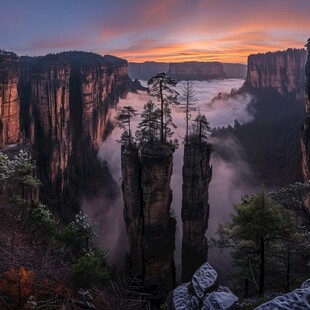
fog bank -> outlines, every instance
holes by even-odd
[[[93,221],[99,222],[98,228],[100,243],[109,250],[110,262],[119,261],[128,248],[128,244],[123,216],[123,204],[121,192],[121,161],[120,144],[116,142],[120,138],[121,132],[120,128],[115,128],[110,136],[101,144],[98,157],[109,165],[112,174],[118,185],[119,194],[116,200],[110,201],[102,191],[94,200],[83,199],[82,210],[87,213]],[[209,138],[214,146],[225,143],[235,155],[233,163],[229,163],[213,154],[211,162],[213,166],[213,176],[210,185],[210,217],[207,235],[211,236],[215,233],[218,223],[229,219],[229,215],[232,211],[232,203],[237,202],[241,195],[254,191],[251,184],[252,176],[250,168],[241,155],[243,149],[234,141],[223,141]],[[229,79],[221,81],[194,81],[196,95],[200,112],[205,114],[212,127],[233,125],[235,118],[241,123],[252,121],[254,116],[250,114],[248,107],[253,99],[249,94],[240,95],[232,99],[210,101],[221,92],[229,92],[234,88],[239,88],[245,81],[237,79]],[[171,185],[173,193],[172,207],[177,220],[176,249],[175,255],[177,269],[180,265],[182,229],[181,221],[183,146],[181,142],[185,134],[185,127],[184,114],[178,107],[174,107],[172,111],[173,121],[177,126],[174,137],[178,139],[180,144],[174,155],[174,164]],[[130,93],[125,100],[120,100],[114,115],[117,115],[123,106],[130,105],[140,112],[149,98],[145,91],[134,94]],[[132,120],[133,132],[140,120],[138,116]],[[176,88],[179,93],[184,82],[179,82]],[[146,84],[145,80],[142,84]]]

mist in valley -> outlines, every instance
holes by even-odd
[[[97,197],[90,199],[83,198],[81,208],[97,226],[100,244],[109,251],[110,265],[123,266],[125,253],[129,248],[125,225],[123,218],[123,205],[121,185],[121,146],[117,141],[123,131],[116,127],[110,136],[101,144],[98,158],[109,166],[111,173],[118,186],[116,199],[112,200],[104,191],[100,192]],[[228,221],[233,210],[233,204],[238,202],[241,196],[255,191],[255,178],[248,164],[243,157],[242,147],[234,139],[220,139],[210,137],[210,141],[213,145],[215,150],[219,146],[228,148],[232,154],[233,160],[227,162],[214,152],[211,156],[211,164],[213,168],[213,174],[209,190],[209,198],[210,210],[209,227],[206,233],[207,237],[214,236],[219,222]],[[233,125],[236,118],[241,123],[249,122],[255,118],[249,108],[254,99],[250,94],[245,94],[224,100],[217,99],[212,101],[220,92],[228,92],[243,85],[244,80],[234,79],[205,81],[194,81],[197,103],[197,107],[208,119],[212,128]],[[172,211],[177,221],[175,261],[178,272],[181,264],[182,223],[181,219],[182,191],[183,139],[185,135],[185,125],[184,114],[179,107],[172,107],[173,122],[178,126],[173,136],[179,140],[179,148],[175,151],[173,159],[173,173],[171,181],[171,187],[173,192]],[[116,118],[122,107],[130,105],[141,112],[145,103],[150,99],[145,91],[137,94],[129,93],[125,100],[121,100],[114,111],[112,117]],[[140,120],[139,116],[132,119],[132,127],[134,132]],[[185,82],[178,82],[176,89],[180,93]],[[192,118],[199,112],[192,112]],[[146,81],[142,81],[142,85],[146,85]],[[211,255],[210,259],[215,256]]]

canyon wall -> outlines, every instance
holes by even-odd
[[[69,197],[68,201],[77,200],[79,191],[85,181],[91,183],[90,178],[99,167],[95,157],[100,142],[107,131],[111,130],[113,126],[110,122],[110,115],[120,97],[124,98],[130,89],[130,80],[127,74],[127,61],[111,56],[101,56],[93,53],[75,52],[66,52],[59,54],[33,58],[26,57],[21,59],[21,81],[20,92],[23,127],[26,136],[34,146],[41,179],[45,185],[44,189],[48,196],[60,197],[64,196]]]
[[[157,292],[151,292],[159,299],[166,295],[175,285],[175,274],[174,259],[173,255],[175,247],[175,229],[176,221],[170,214],[170,209],[172,197],[170,182],[172,171],[172,152],[170,148],[161,144],[151,147],[144,147],[140,152],[134,145],[130,146],[122,147],[122,165],[124,208],[124,215],[130,247],[130,267],[134,274],[142,278],[147,288],[155,288]]]
[[[79,52],[67,52],[39,57],[19,57],[12,53],[0,51],[0,147],[16,143],[21,139],[31,143],[42,183],[42,199],[56,205],[65,202],[77,209],[80,190],[87,186],[91,187],[93,177],[97,184],[105,178],[109,178],[108,168],[102,167],[96,159],[96,155],[100,142],[113,128],[110,117],[119,99],[124,98],[128,92],[133,90],[133,85],[127,73],[127,61],[113,56],[101,56],[93,53]]]
[[[246,82],[250,87],[257,88],[272,88],[287,98],[294,100],[303,100],[305,96],[304,91],[305,80],[304,71],[306,60],[306,51],[303,49],[289,49],[285,51],[273,52],[262,54],[249,55],[248,60],[248,68]]]
[[[226,77],[222,64],[218,62],[184,62],[180,63],[173,63],[169,64],[169,69],[167,75],[172,77],[175,81],[186,80],[202,80],[221,79],[225,79]]]
[[[307,115],[306,115],[302,129],[301,136],[302,161],[302,170],[305,183],[310,181],[310,38],[307,44],[307,49],[308,53],[306,66],[304,71],[306,77],[305,90],[306,94],[305,103]],[[306,209],[308,214],[310,214],[310,199],[309,196],[305,204]]]
[[[16,144],[19,140],[20,134],[20,130],[19,113],[20,109],[18,92],[19,70],[19,59],[17,55],[13,53],[2,51],[0,49],[0,148],[2,148],[9,144]]]
[[[211,146],[207,142],[201,141],[199,142],[191,142],[184,145],[183,169],[182,173],[183,177],[182,194],[182,206],[181,213],[183,225],[182,254],[182,281],[186,282],[190,280],[195,270],[207,260],[207,240],[205,235],[208,225],[209,211],[210,207],[208,203],[208,192],[209,186],[212,176],[212,169],[210,165]]]

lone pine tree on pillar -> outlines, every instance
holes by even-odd
[[[170,130],[169,129],[169,125],[173,125],[171,115],[171,108],[170,108],[172,104],[177,104],[177,96],[180,94],[172,88],[177,84],[171,77],[167,77],[165,73],[160,73],[153,77],[148,80],[149,91],[148,91],[150,95],[156,97],[160,103],[160,142],[164,143],[169,135]]]

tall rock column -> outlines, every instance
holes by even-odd
[[[148,146],[139,151],[135,146],[127,147],[122,147],[122,165],[124,208],[124,214],[130,246],[131,269],[139,276],[143,279],[145,286],[151,290],[155,298],[159,300],[165,296],[175,285],[174,251],[175,247],[175,227],[176,223],[175,219],[171,217],[170,210],[172,195],[170,183],[172,173],[173,157],[173,153],[169,146],[158,144],[154,146]]]
[[[305,102],[307,115],[306,115],[302,129],[301,139],[302,157],[302,163],[303,175],[305,182],[310,181],[310,39],[309,37],[307,45],[308,54],[307,61],[305,69],[306,81],[305,85],[306,97]],[[310,214],[310,198],[308,198],[305,204],[307,213]]]
[[[14,144],[18,142],[19,138],[20,129],[19,116],[20,107],[19,102],[18,89],[19,67],[19,60],[18,56],[13,53],[8,52],[0,51],[0,146],[1,148],[9,144]]]
[[[145,281],[150,285],[156,285],[167,292],[174,286],[175,276],[174,259],[173,254],[175,247],[175,219],[170,216],[170,210],[172,198],[172,192],[170,186],[173,162],[173,153],[169,147],[165,145],[160,144],[149,148],[143,148],[141,156],[141,182],[143,211],[144,233],[144,252],[145,274]]]
[[[124,217],[130,248],[130,267],[134,275],[141,277],[143,277],[144,272],[143,249],[143,234],[144,230],[143,219],[143,213],[141,201],[141,175],[140,162],[138,148],[134,146],[122,146],[122,150],[121,163],[123,180],[122,185],[124,205]]]
[[[181,211],[183,226],[182,255],[182,281],[189,281],[196,269],[206,261],[207,257],[207,247],[205,235],[208,225],[209,212],[208,195],[208,190],[212,175],[212,168],[209,163],[210,160],[211,148],[209,143],[202,141],[190,142],[184,145],[184,162],[182,174],[183,175],[182,198],[182,211]]]

